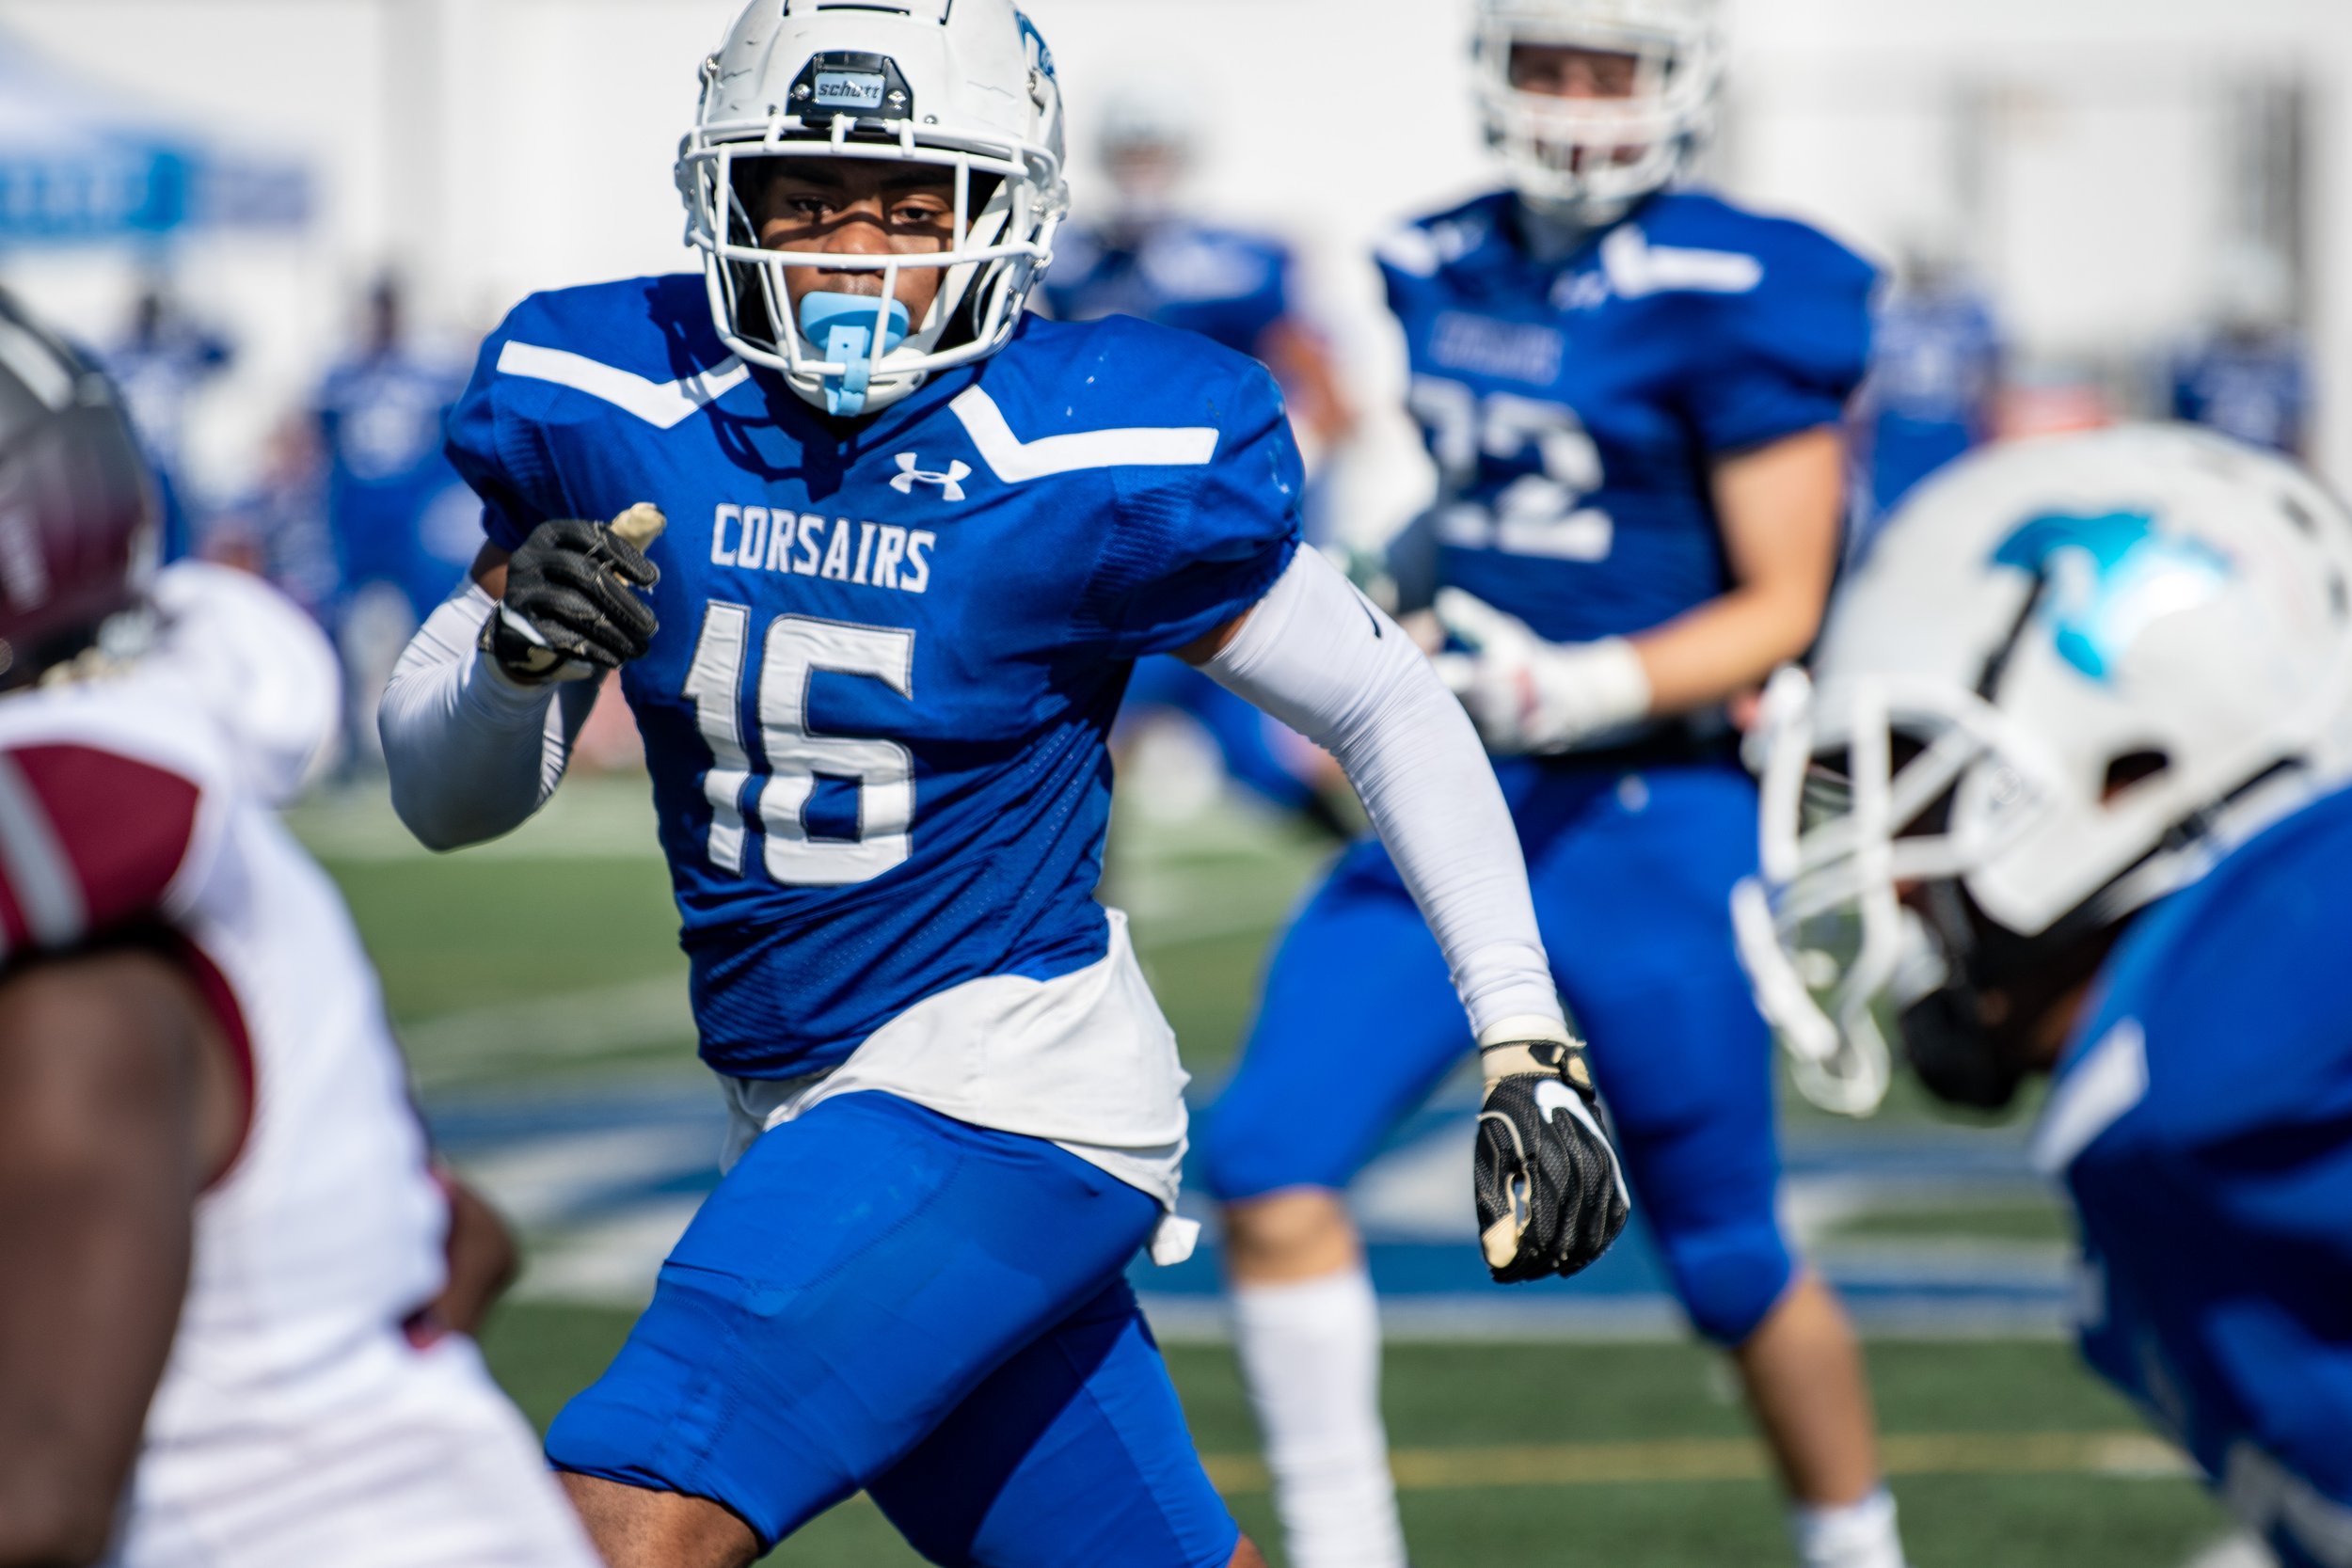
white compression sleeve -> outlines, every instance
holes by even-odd
[[[495,839],[521,825],[550,797],[564,775],[571,745],[595,701],[596,682],[584,681],[535,688],[519,685],[491,665],[475,641],[496,601],[470,580],[432,614],[403,653],[380,704],[379,724],[396,812],[422,844],[440,851]]]
[[[1471,721],[1406,632],[1355,590],[1318,552],[1303,548],[1226,648],[1204,668],[1216,681],[1328,750],[1346,772],[1442,949],[1476,1036],[1508,1021],[1538,1020],[1561,1026],[1563,1016],[1541,942],[1515,826]]]

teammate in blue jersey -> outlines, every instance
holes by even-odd
[[[103,369],[119,388],[152,469],[162,505],[161,558],[167,562],[186,557],[196,550],[195,524],[187,499],[184,466],[186,427],[191,407],[200,391],[230,370],[235,354],[228,341],[209,331],[180,309],[160,281],[140,291],[128,334],[102,356]]]
[[[1563,1022],[1502,798],[1463,713],[1399,628],[1295,538],[1300,467],[1271,377],[1195,336],[1128,321],[1057,325],[1024,310],[1065,204],[1059,88],[1041,39],[1008,0],[755,0],[711,58],[677,173],[706,271],[534,295],[492,336],[450,426],[450,453],[481,496],[488,547],[413,643],[383,708],[394,803],[426,843],[453,847],[512,829],[555,788],[595,673],[616,667],[642,730],[680,914],[703,1057],[723,1076],[733,1117],[727,1173],[660,1272],[653,1302],[608,1372],[558,1417],[548,1449],[615,1568],[743,1565],[862,1487],[932,1562],[1033,1568],[1219,1568],[1261,1562],[1208,1483],[1122,1271],[1141,1247],[1173,1260],[1191,1239],[1172,1212],[1186,1134],[1182,1068],[1117,914],[1094,902],[1109,796],[1108,730],[1135,658],[1177,651],[1332,751],[1353,780],[1439,935],[1492,1085],[1472,1181],[1488,1266],[1508,1280],[1581,1268],[1623,1225],[1626,1201],[1581,1055]],[[1292,1106],[1302,1125],[1323,1114],[1314,1090]]]
[[[1713,0],[1486,0],[1477,41],[1482,109],[1514,187],[1407,227],[1384,246],[1382,271],[1412,359],[1411,404],[1442,475],[1439,498],[1391,558],[1406,608],[1433,601],[1450,641],[1438,661],[1499,759],[1563,996],[1591,1039],[1635,1193],[1694,1325],[1733,1353],[1794,1497],[1797,1546],[1807,1565],[1899,1564],[1893,1504],[1882,1487],[1861,1362],[1840,1306],[1794,1259],[1776,1217],[1770,1039],[1736,964],[1726,899],[1753,861],[1754,789],[1736,758],[1724,705],[1811,642],[1837,554],[1846,460],[1840,422],[1866,362],[1873,269],[1812,230],[1675,185],[1708,117],[1720,55]],[[1396,1568],[1405,1555],[1377,1411],[1377,1325],[1372,1282],[1341,1191],[1453,1065],[1445,969],[1383,847],[1367,841],[1345,854],[1281,940],[1241,1066],[1204,1122],[1200,1173],[1225,1204],[1239,1352],[1261,1419],[1293,1562],[1304,1568]],[[1324,1101],[1314,1121],[1285,1136],[1304,1094]]]
[[[330,525],[346,594],[382,583],[399,594],[421,621],[446,594],[466,563],[434,551],[425,533],[425,519],[434,503],[459,480],[441,450],[442,423],[463,386],[462,371],[411,342],[400,286],[389,278],[379,280],[369,294],[366,335],[355,352],[330,369],[315,398],[316,416],[329,468],[328,499]]]
[[[1110,100],[1098,137],[1099,158],[1109,180],[1109,198],[1093,223],[1071,225],[1057,240],[1056,264],[1041,291],[1053,315],[1072,322],[1124,315],[1194,332],[1259,360],[1274,372],[1311,457],[1345,442],[1356,421],[1327,344],[1301,314],[1294,295],[1295,257],[1278,238],[1210,225],[1183,215],[1178,201],[1200,139],[1184,95],[1158,82],[1124,85]],[[1214,745],[1228,775],[1258,797],[1345,837],[1327,759],[1179,659],[1156,657],[1139,661],[1122,717],[1122,735],[1157,715],[1176,714],[1197,724]],[[1314,538],[1317,487],[1310,484],[1305,521]]]
[[[1928,1089],[1978,1110],[2006,1106],[2026,1075],[2051,1072],[2035,1157],[2074,1200],[2086,1263],[2081,1345],[2088,1359],[2190,1453],[2242,1519],[2291,1568],[2352,1563],[2352,996],[2342,940],[2352,906],[2352,516],[2291,465],[2228,439],[2172,425],[2056,438],[1968,458],[1921,490],[1840,595],[1810,681],[1791,673],[1767,698],[1763,883],[1741,892],[1742,945],[1810,1094],[1839,1110],[1867,1111],[1887,1085],[1885,1019]]]
[[[330,369],[315,396],[313,414],[326,466],[326,521],[337,579],[328,621],[345,673],[354,757],[373,759],[378,751],[376,705],[400,651],[420,624],[464,576],[470,546],[437,542],[434,523],[453,499],[463,501],[463,485],[440,446],[444,422],[464,385],[462,368],[419,346],[411,340],[400,285],[387,277],[369,292],[366,330],[356,350]]]
[[[2294,457],[2307,455],[2312,399],[2307,349],[2293,326],[2295,288],[2290,271],[2274,253],[2235,246],[2223,258],[2210,334],[2179,353],[2169,367],[2170,411],[2175,419],[2206,426],[2233,437]]]
[[[1864,555],[1877,525],[1893,513],[1904,496],[1935,471],[1993,438],[2004,353],[1999,329],[1987,302],[1944,257],[1924,252],[1908,261],[1900,287],[1885,301],[1878,315],[1870,373],[1857,412],[1869,483],[1867,510],[1848,546],[1851,560]]]

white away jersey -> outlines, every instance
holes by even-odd
[[[0,940],[7,962],[116,938],[156,941],[178,954],[213,1007],[250,1090],[243,1141],[197,1205],[190,1285],[167,1368],[153,1401],[117,1561],[135,1568],[182,1563],[249,1568],[296,1562],[586,1564],[576,1535],[515,1414],[499,1400],[468,1346],[421,1351],[403,1325],[441,1290],[447,1213],[371,966],[338,892],[267,810],[261,792],[292,778],[280,763],[313,747],[298,736],[273,754],[265,731],[294,708],[256,714],[262,688],[222,680],[229,664],[189,657],[176,631],[129,673],[0,698]],[[431,1484],[431,1454],[463,1451],[490,1531],[454,1552],[419,1553],[415,1540],[353,1541],[362,1522],[376,1533],[461,1510]],[[199,627],[186,576],[167,574],[157,599]],[[279,649],[289,660],[326,657],[323,641],[305,624]],[[299,617],[290,605],[240,600],[254,632],[253,611]]]

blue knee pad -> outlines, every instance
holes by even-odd
[[[557,1467],[636,1486],[712,1499],[744,1519],[767,1548],[830,1506],[882,1477],[957,1413],[967,1397],[1111,1287],[1160,1218],[1153,1199],[1047,1142],[967,1126],[882,1093],[848,1094],[763,1135],[712,1194],[661,1270],[654,1301],[604,1376],[564,1409],[548,1435],[548,1454]],[[1165,1432],[1141,1438],[1167,1447]]]
[[[1652,1227],[1677,1296],[1697,1331],[1710,1340],[1732,1348],[1743,1343],[1754,1334],[1786,1292],[1794,1276],[1794,1259],[1775,1224],[1751,1223],[1713,1231],[1683,1231],[1670,1236]]]

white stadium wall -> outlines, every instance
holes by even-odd
[[[2310,314],[2326,390],[2322,462],[2341,481],[2352,474],[2352,18],[2347,0],[1733,0],[1736,71],[1721,173],[1740,193],[1816,218],[1881,257],[1924,234],[1964,248],[2002,294],[2032,362],[2118,361],[2153,351],[2200,312],[2233,203],[2221,104],[2233,83],[2299,79],[2312,103],[2304,195]],[[0,24],[78,71],[224,135],[308,150],[321,173],[322,224],[307,242],[199,242],[176,258],[192,301],[231,322],[249,348],[231,395],[215,400],[199,432],[208,474],[225,476],[341,340],[360,285],[388,259],[414,278],[426,312],[453,328],[477,330],[527,290],[687,264],[668,165],[692,104],[695,68],[735,8],[735,0],[0,0]],[[1465,0],[1031,0],[1069,83],[1077,140],[1117,84],[1152,73],[1197,95],[1208,141],[1197,196],[1220,214],[1281,229],[1306,248],[1316,299],[1373,404],[1391,401],[1397,376],[1364,251],[1393,218],[1474,189],[1486,176],[1466,97]],[[134,259],[66,253],[0,258],[6,277],[87,332],[108,328],[136,271]],[[1373,467],[1365,509],[1400,506],[1413,470],[1400,460]],[[1081,202],[1095,182],[1083,155],[1076,170]]]

